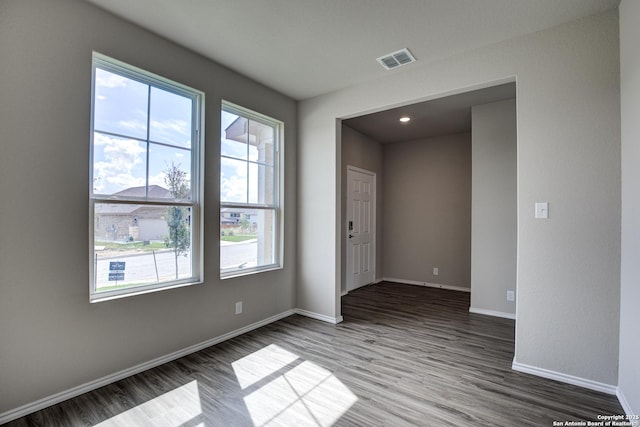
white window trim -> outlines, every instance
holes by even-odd
[[[90,145],[89,178],[89,300],[93,303],[199,284],[204,283],[204,250],[203,246],[204,238],[203,222],[204,208],[203,178],[204,164],[204,114],[205,96],[203,92],[93,51],[92,64]],[[144,201],[138,199],[124,200],[102,195],[93,195],[94,117],[96,68],[100,68],[166,91],[191,98],[193,102],[192,118],[193,140],[191,151],[191,174],[192,178],[191,185],[193,201],[185,202],[148,199]],[[125,203],[167,206],[191,206],[192,251],[191,255],[192,275],[188,278],[101,292],[95,291],[95,235],[94,231],[95,211],[95,203]]]
[[[227,279],[282,269],[284,268],[284,187],[284,122],[225,100],[221,101],[221,110],[250,119],[274,128],[274,158],[277,162],[274,177],[274,201],[273,205],[249,203],[223,202],[220,196],[220,184],[218,190],[220,205],[218,212],[219,219],[218,224],[220,223],[220,213],[222,208],[245,208],[274,210],[276,217],[275,221],[274,242],[275,249],[274,263],[253,267],[246,268],[224,269],[220,268],[220,279]],[[219,151],[219,160],[223,157]]]

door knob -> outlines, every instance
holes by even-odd
[[[349,238],[353,238],[354,236],[350,234],[348,236]]]

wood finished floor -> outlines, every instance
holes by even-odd
[[[623,410],[613,396],[512,371],[515,321],[468,313],[469,294],[452,291],[383,282],[356,290],[343,298],[344,323],[333,325],[295,315],[214,346],[11,422],[8,426],[121,426],[141,425],[194,427],[271,425],[296,426],[308,425],[372,426],[551,426],[554,421],[596,420],[597,414],[622,414]]]

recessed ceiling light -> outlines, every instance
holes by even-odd
[[[409,122],[411,119],[410,117],[404,116],[399,119],[400,122],[405,123]]]

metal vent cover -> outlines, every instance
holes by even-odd
[[[377,60],[384,68],[388,70],[396,68],[416,61],[416,60],[408,49],[405,48],[381,57],[377,58]]]

